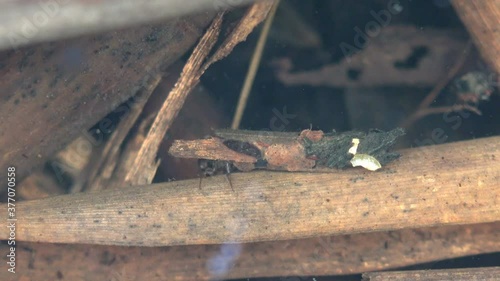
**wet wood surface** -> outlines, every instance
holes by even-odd
[[[86,34],[111,30],[140,24],[151,23],[174,18],[178,18],[187,14],[197,13],[205,11],[212,13],[225,9],[229,9],[253,2],[249,0],[228,1],[224,0],[192,0],[188,2],[181,0],[143,0],[125,1],[117,0],[99,1],[77,0],[55,0],[43,2],[26,0],[2,0],[0,4],[0,40],[0,50],[36,43],[75,37]]]
[[[54,43],[48,43],[0,53],[0,101],[0,170],[5,172],[8,166],[15,166],[18,172],[17,177],[18,182],[31,172],[41,167],[50,156],[91,127],[113,110],[116,115],[126,114],[134,102],[118,107],[123,102],[132,96],[142,87],[147,86],[155,75],[161,74],[164,68],[176,60],[194,44],[213,17],[207,13],[152,26],[146,26]],[[103,138],[112,131],[111,120],[103,119],[92,132],[88,133],[88,145],[80,149],[95,149],[103,144]],[[0,185],[6,186],[6,176],[0,175]]]
[[[484,268],[467,268],[455,269],[433,270],[404,271],[394,272],[388,272],[368,273],[363,275],[363,280],[366,281],[435,281],[451,281],[464,280],[487,281],[495,281],[500,280],[500,267],[488,267]]]
[[[199,179],[172,182],[91,193],[66,195],[18,203],[16,207],[18,228],[16,237],[18,241],[154,246],[231,243],[294,239],[319,236],[437,226],[482,223],[498,221],[500,214],[499,196],[500,192],[500,137],[486,138],[401,151],[402,157],[376,172],[354,169],[341,170],[336,173],[311,173],[255,172],[231,174],[232,189],[225,175],[203,179],[200,186]],[[8,238],[8,228],[0,228],[0,239]]]
[[[440,227],[312,238],[305,239],[228,245],[213,245],[158,247],[129,247],[90,245],[73,245],[38,243],[22,243],[22,247],[17,248],[18,258],[16,280],[56,280],[56,276],[63,276],[62,280],[183,280],[213,280],[217,277],[230,278],[243,278],[281,276],[311,276],[352,274],[400,267],[452,258],[500,251],[500,223],[495,223],[474,225]],[[3,269],[0,273],[1,280],[11,280],[12,274]],[[7,254],[7,245],[0,245],[0,251]],[[217,268],[227,268],[219,272]],[[221,253],[233,253],[225,256]],[[1,257],[6,262],[6,256]]]

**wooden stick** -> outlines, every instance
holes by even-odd
[[[157,153],[164,136],[170,126],[181,109],[188,95],[198,82],[201,75],[200,70],[207,56],[216,42],[221,28],[224,13],[222,12],[217,14],[209,28],[201,38],[183,69],[180,78],[171,91],[161,107],[145,137],[144,141],[137,150],[131,151],[130,161],[125,162],[132,164],[126,167],[127,172],[123,179],[118,179],[124,184],[134,185],[151,183],[158,166],[156,158]]]
[[[16,267],[18,280],[55,280],[57,275],[64,276],[63,280],[145,280],[153,281],[160,280],[216,280],[214,266],[228,266],[228,271],[219,279],[282,276],[309,276],[351,274],[394,268],[458,257],[500,251],[500,223],[474,225],[439,227],[340,236],[322,237],[284,241],[264,242],[235,245],[235,249],[240,249],[232,259],[221,259],[222,245],[179,246],[146,248],[142,247],[127,247],[92,245],[70,245],[35,243],[22,243],[16,253],[17,260]],[[0,280],[10,280],[12,274],[4,270],[0,270]],[[4,244],[0,246],[0,253],[8,253],[8,245]],[[223,262],[217,264],[217,259]]]
[[[143,142],[137,151],[131,151],[130,162],[132,164],[126,167],[127,172],[122,182],[130,185],[151,184],[159,164],[156,160],[157,153],[164,136],[180,111],[191,90],[199,83],[199,79],[211,64],[227,56],[233,49],[236,45],[245,40],[252,31],[267,15],[272,6],[273,2],[267,1],[256,3],[249,7],[235,28],[229,35],[213,55],[207,59],[207,57],[218,39],[222,23],[224,12],[220,12],[215,18],[211,25],[194,50],[183,69],[182,74],[160,109]]]
[[[281,240],[349,233],[380,231],[433,226],[481,223],[498,221],[500,217],[500,207],[498,203],[500,191],[500,136],[419,148],[402,151],[402,157],[375,173],[358,169],[350,169],[336,173],[307,173],[263,172],[231,174],[233,193],[224,176],[204,179],[200,191],[198,179],[92,193],[66,195],[18,203],[16,207],[17,215],[16,238],[20,241],[154,246],[232,243],[273,240]],[[9,233],[6,227],[0,229],[0,239],[8,239]],[[0,207],[7,208],[4,203]]]
[[[363,280],[368,281],[439,281],[476,280],[477,281],[496,281],[500,280],[500,267],[488,267],[484,268],[466,268],[454,269],[432,270],[401,271],[397,272],[380,272],[363,274]]]

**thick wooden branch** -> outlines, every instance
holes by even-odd
[[[20,241],[158,246],[200,244],[212,244],[291,239],[338,234],[379,231],[433,226],[481,223],[498,221],[500,217],[500,136],[435,146],[424,147],[401,151],[402,157],[375,173],[354,168],[332,173],[312,173],[260,172],[242,173],[230,175],[234,193],[225,176],[203,179],[200,190],[198,179],[92,193],[67,195],[18,203],[16,207],[17,215],[16,238]],[[8,228],[0,228],[0,239],[7,239],[9,235]]]
[[[294,240],[252,243],[240,245],[232,245],[235,255],[221,259],[222,245],[209,245],[162,247],[127,247],[92,245],[71,245],[36,243],[23,243],[17,249],[17,277],[21,280],[54,280],[57,275],[64,276],[63,280],[147,280],[151,281],[176,280],[216,280],[215,268],[228,268],[219,279],[282,276],[309,276],[351,274],[394,268],[458,257],[500,251],[500,222],[476,225],[438,227],[422,229],[411,229],[396,231],[313,238]],[[13,275],[4,269],[0,273],[0,280],[7,280]],[[8,245],[0,245],[0,252],[8,254]]]
[[[141,0],[127,1],[115,0],[101,1],[73,0],[29,1],[15,0],[5,3],[0,1],[0,50],[4,49],[15,48],[29,44],[66,38],[91,33],[126,27],[132,25],[136,25],[183,16],[189,13],[205,11],[212,13],[252,2],[252,0],[240,0],[236,1],[220,0],[192,0],[188,1],[178,0]]]
[[[480,0],[453,0],[452,3],[457,13],[462,20],[474,40],[475,44],[478,48],[487,62],[493,67],[498,74],[500,74],[500,0],[490,0],[486,1]]]
[[[479,281],[496,281],[500,280],[500,267],[489,267],[485,268],[466,268],[454,269],[432,270],[403,271],[395,272],[379,272],[363,274],[363,280],[368,281],[439,281],[474,280]]]

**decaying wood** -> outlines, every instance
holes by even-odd
[[[500,207],[498,203],[500,192],[500,137],[486,138],[401,151],[402,157],[376,172],[353,169],[342,170],[337,173],[304,173],[254,172],[231,174],[233,192],[224,176],[204,179],[199,189],[199,179],[190,180],[90,193],[67,195],[17,203],[16,210],[18,227],[16,235],[17,241],[155,246],[232,243],[292,239],[339,234],[392,230],[433,226],[481,223],[499,221]],[[0,228],[0,239],[6,239],[9,235],[7,228]]]
[[[454,269],[432,270],[405,271],[393,272],[385,272],[369,273],[363,274],[363,280],[366,281],[436,281],[467,281],[471,280],[480,281],[496,281],[500,280],[500,267],[485,267],[481,268],[466,268]]]
[[[211,64],[227,56],[237,44],[245,40],[251,32],[267,15],[273,3],[271,0],[254,4],[250,7],[233,31],[229,35],[218,49],[211,57],[207,58],[218,38],[220,31],[224,12],[219,13],[206,33],[200,41],[187,62],[178,81],[164,102],[139,149],[131,156],[130,165],[127,166],[127,173],[122,181],[123,184],[133,185],[144,184],[150,184],[158,166],[156,158],[161,141],[181,109],[187,97],[194,87],[199,83],[199,79]]]
[[[22,247],[17,248],[17,277],[21,280],[53,280],[58,275],[63,276],[63,280],[180,280],[214,280],[216,273],[213,267],[225,268],[223,264],[218,264],[214,261],[227,261],[228,270],[223,277],[228,279],[279,276],[313,276],[350,274],[395,268],[439,260],[500,251],[500,223],[439,227],[340,236],[322,237],[285,241],[264,242],[234,245],[236,255],[221,259],[222,245],[181,246],[152,248],[87,245],[65,245],[38,243],[22,243]],[[12,274],[4,270],[0,272],[0,279],[7,280]],[[0,245],[0,252],[8,253],[7,245]]]
[[[453,0],[452,3],[457,13],[470,33],[476,45],[489,65],[494,68],[498,75],[500,72],[500,32],[498,27],[500,26],[500,0],[490,0],[486,1],[478,0]]]
[[[39,42],[48,41],[81,35],[96,32],[100,32],[123,27],[179,17],[191,13],[206,11],[213,13],[220,10],[232,8],[253,2],[252,0],[192,0],[188,1],[180,0],[142,0],[126,1],[116,0],[100,1],[74,0],[30,1],[15,0],[8,2],[0,1],[0,50]]]
[[[1,91],[0,116],[0,170],[4,171],[10,166],[15,166],[18,172],[17,177],[18,181],[35,169],[41,167],[53,154],[99,121],[121,103],[136,93],[141,87],[149,84],[152,74],[161,72],[162,67],[167,66],[182,55],[197,39],[213,16],[207,14],[180,19],[173,22],[98,35],[69,41],[44,44],[0,53],[0,86]],[[102,144],[103,135],[92,132],[99,139],[94,142],[90,136],[91,148]],[[6,176],[0,175],[0,185],[6,186]],[[97,125],[109,129],[109,123]]]
[[[169,154],[175,157],[202,159],[229,162],[241,171],[249,171],[255,169],[262,169],[286,171],[323,172],[332,172],[334,168],[343,168],[351,165],[350,161],[356,153],[367,154],[376,159],[382,164],[386,164],[399,157],[398,153],[388,151],[398,137],[404,135],[404,130],[398,128],[388,132],[372,131],[366,133],[358,131],[350,131],[339,133],[325,133],[320,130],[304,130],[300,132],[277,132],[238,130],[215,130],[215,136],[209,139],[192,140],[188,141],[182,140],[175,140],[169,150]],[[353,140],[357,140],[355,152],[353,150]]]
[[[136,151],[131,151],[131,155],[128,160],[127,171],[123,179],[118,179],[122,184],[134,185],[151,183],[154,175],[159,164],[156,159],[157,153],[162,139],[183,105],[185,100],[199,78],[198,73],[209,52],[215,44],[219,35],[224,13],[219,13],[213,21],[205,34],[201,39],[185,66],[178,81],[164,102],[150,128]]]
[[[105,145],[100,156],[97,160],[89,165],[90,170],[88,173],[86,185],[88,190],[96,190],[105,188],[106,182],[108,184],[113,175],[114,169],[119,165],[120,155],[119,153],[121,145],[139,117],[143,109],[149,98],[162,79],[161,75],[158,73],[151,79],[151,83],[136,95],[137,101],[131,109],[129,114],[120,122],[112,135]],[[79,190],[73,190],[73,192],[77,192]]]
[[[203,139],[187,141],[175,141],[171,147],[170,152],[174,157],[182,158],[203,159],[209,159],[227,161],[234,161],[240,163],[256,163],[258,159],[252,156],[240,153],[230,149],[225,145],[223,144],[223,140],[219,138],[209,138],[207,139]]]

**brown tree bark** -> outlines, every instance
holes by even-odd
[[[308,237],[436,226],[482,223],[499,221],[500,215],[500,136],[419,148],[401,151],[402,157],[376,172],[357,169],[338,170],[331,173],[307,173],[251,172],[230,175],[233,191],[226,177],[221,176],[204,179],[199,189],[199,179],[172,182],[140,187],[129,187],[101,192],[67,195],[17,203],[16,208],[17,227],[16,238],[20,241],[64,243],[75,243],[152,246],[234,243],[304,238]],[[10,231],[6,228],[0,228],[0,239],[7,239]],[[3,203],[0,208],[8,209]]]

